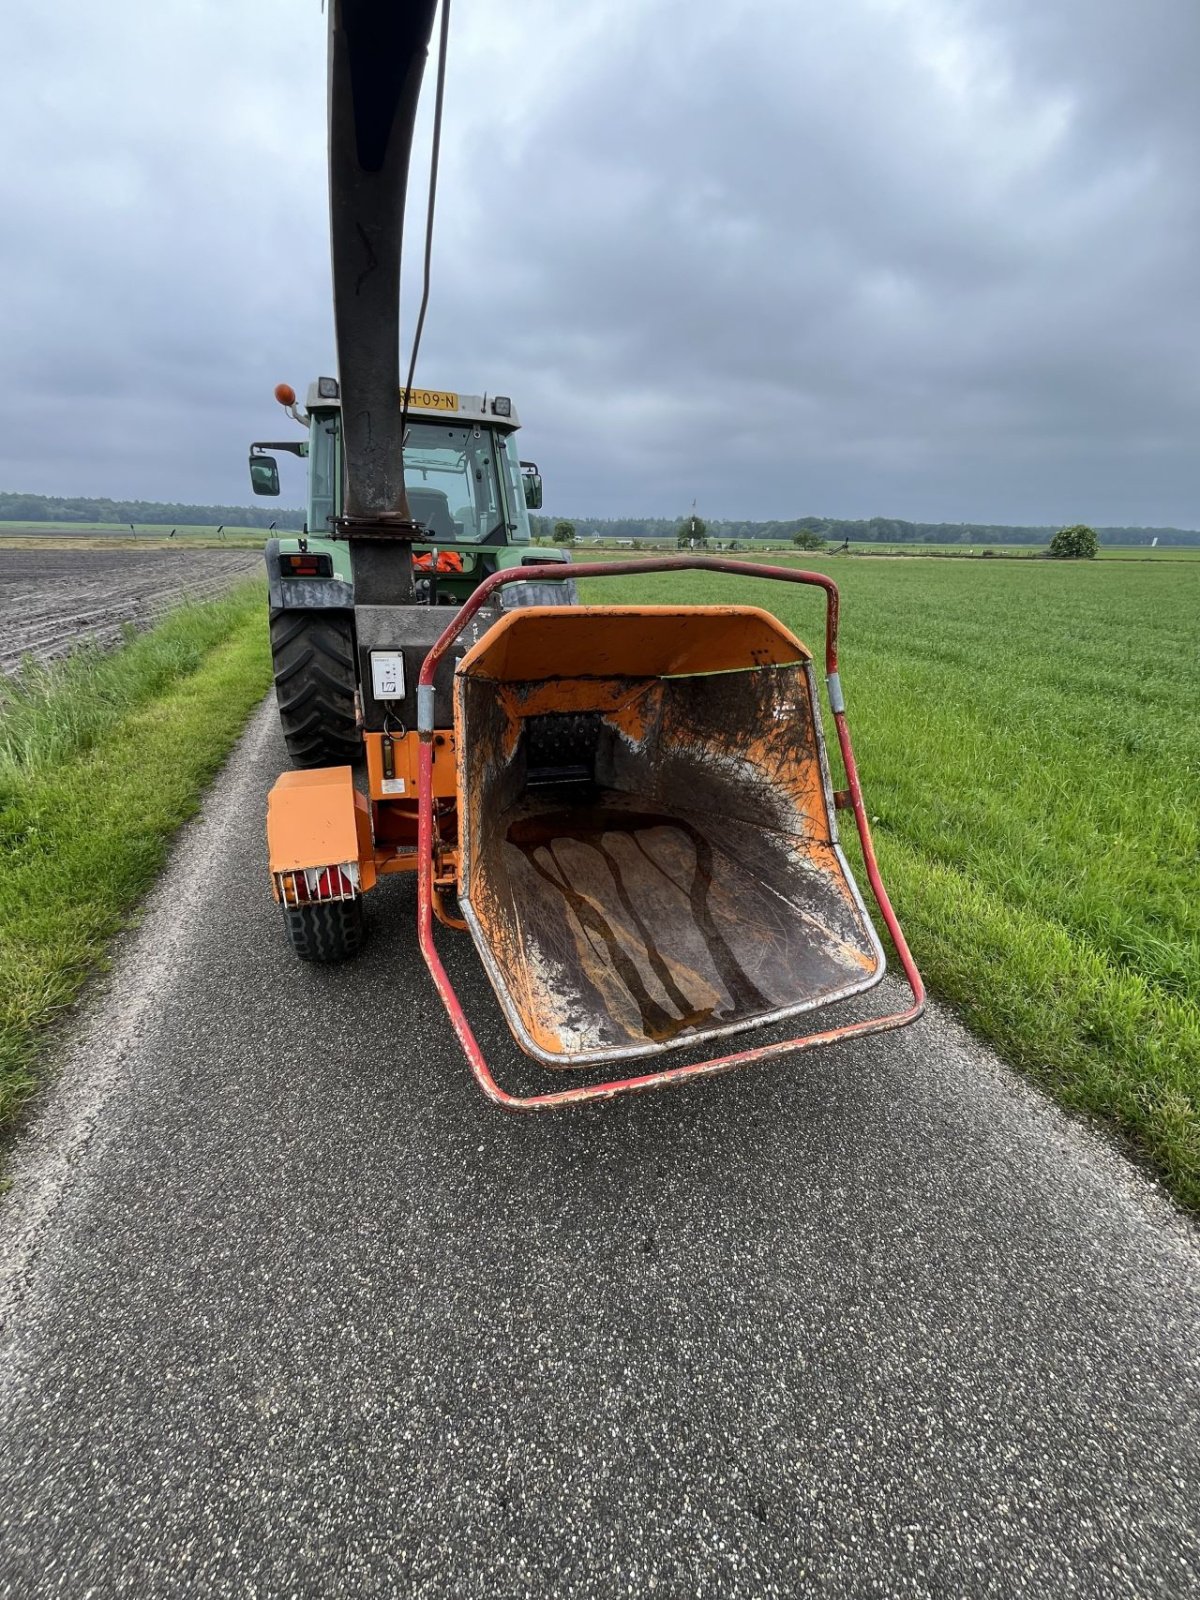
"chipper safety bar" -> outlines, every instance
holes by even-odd
[[[501,584],[560,576],[550,566],[502,570],[480,584],[423,660],[418,689],[418,910],[420,947],[480,1087],[495,1103],[514,1110],[540,1110],[647,1089],[910,1023],[924,1010],[924,987],[879,875],[846,720],[837,662],[838,592],[833,580],[815,573],[710,557],[674,557],[576,567],[578,579],[694,569],[818,586],[826,596],[825,675],[848,787],[835,796],[826,759],[815,673],[809,651],[769,613],[748,606],[538,607],[509,611],[465,653],[453,674],[458,828],[457,892],[461,911],[515,1037],[524,1050],[548,1067],[575,1068],[649,1057],[789,1018],[864,991],[883,978],[885,957],[839,845],[835,811],[852,808],[872,893],[899,956],[913,999],[908,1009],[687,1064],[525,1096],[508,1094],[494,1079],[435,947],[434,684],[438,662]]]

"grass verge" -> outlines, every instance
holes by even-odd
[[[811,562],[835,575],[842,592],[842,677],[862,780],[884,878],[932,992],[953,1002],[976,1031],[1071,1107],[1098,1115],[1130,1141],[1186,1207],[1200,1213],[1200,726],[1200,563]],[[598,581],[583,590],[584,600],[630,599],[764,604],[816,648],[822,638],[820,601],[790,586],[694,575]]]
[[[1184,1206],[1200,1214],[1200,1008],[1185,994],[1177,994],[1107,955],[1084,936],[1029,908],[1015,906],[981,883],[893,838],[885,845],[885,872],[908,938],[935,992],[952,1002],[973,1029],[1071,1108],[1100,1116],[1127,1135]]]
[[[106,944],[153,882],[176,828],[196,810],[202,790],[221,764],[271,680],[263,585],[254,581],[215,601],[181,607],[151,632],[131,637],[118,651],[83,650],[62,663],[30,668],[14,683],[0,682],[0,979],[0,1130],[9,1125],[37,1084],[37,1051],[43,1031],[74,1001],[86,979],[104,965]]]

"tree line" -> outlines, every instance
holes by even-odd
[[[977,546],[1008,545],[1047,546],[1059,530],[1059,525],[1033,526],[919,522],[880,517],[858,520],[807,516],[795,519],[757,522],[705,518],[706,531],[709,541],[760,541],[775,544],[790,544],[805,532],[826,543],[858,542],[896,544],[912,543]],[[641,539],[675,544],[683,518],[577,518],[572,519],[577,540]],[[1200,545],[1200,531],[1166,527],[1111,527],[1096,529],[1102,545],[1150,545],[1156,537],[1160,545]],[[530,519],[536,537],[553,538],[555,519],[533,515]]]
[[[764,521],[705,519],[708,540],[790,544],[805,532],[824,542],[909,543],[959,545],[1048,545],[1059,527],[917,522],[881,517],[857,520],[807,516],[795,519]],[[304,522],[304,508],[188,504],[88,497],[64,497],[0,491],[0,521],[74,523],[82,526],[112,524],[269,528],[272,523],[280,530],[300,530]],[[675,543],[682,518],[575,518],[570,520],[530,515],[533,535],[552,541],[563,526],[571,525],[578,540],[641,539]],[[1112,527],[1097,528],[1101,545],[1150,545],[1155,538],[1164,546],[1200,545],[1200,531],[1166,527]]]
[[[63,497],[0,491],[0,521],[74,523],[83,526],[111,524],[124,525],[221,526],[269,529],[273,522],[281,531],[302,529],[305,515],[302,508],[217,505],[188,505],[179,503],[85,497]]]

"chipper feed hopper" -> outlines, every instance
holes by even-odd
[[[270,794],[268,820],[271,880],[298,955],[328,961],[356,954],[362,937],[362,899],[387,873],[416,872],[419,944],[477,1080],[493,1101],[517,1109],[543,1109],[684,1079],[914,1021],[923,1008],[924,988],[879,878],[847,728],[837,663],[838,598],[833,582],[820,574],[697,556],[575,567],[577,580],[693,568],[809,586],[825,596],[824,673],[847,786],[835,792],[826,753],[816,669],[810,651],[769,612],[749,605],[504,605],[507,586],[560,580],[554,565],[498,568],[449,611],[415,602],[410,549],[429,535],[408,509],[401,451],[393,463],[381,443],[398,404],[398,356],[379,382],[380,345],[364,356],[356,297],[337,294],[338,272],[362,265],[336,246],[340,226],[374,239],[373,260],[398,259],[397,160],[381,129],[378,82],[340,68],[408,41],[405,71],[392,74],[390,139],[408,141],[433,1],[389,7],[335,0],[331,8],[331,171],[335,290],[344,414],[377,418],[362,434],[375,454],[360,461],[347,429],[348,513],[334,524],[353,563],[365,772],[348,765],[285,773]],[[469,934],[518,1045],[544,1067],[580,1072],[569,1085],[513,1096],[495,1081],[437,951],[435,922]],[[868,990],[884,976],[885,954],[838,841],[837,812],[848,807],[854,818],[871,890],[912,992],[906,1007],[780,1039],[781,1023]],[[372,94],[370,130],[394,170],[384,189],[355,168],[342,133],[356,124],[344,100]],[[706,1057],[711,1042],[772,1026],[770,1041]],[[420,23],[400,40],[394,24],[399,13]]]

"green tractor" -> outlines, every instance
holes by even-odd
[[[298,768],[355,762],[362,754],[362,672],[381,669],[356,639],[355,590],[349,541],[335,532],[344,508],[345,463],[339,382],[323,376],[310,386],[302,409],[291,386],[280,384],[274,394],[291,418],[307,430],[307,439],[251,443],[249,469],[254,494],[272,496],[281,493],[276,451],[299,456],[309,463],[304,532],[267,541],[265,548],[273,668],[281,723],[289,755]],[[500,568],[571,561],[568,551],[532,549],[528,511],[542,505],[542,481],[535,463],[519,460],[516,437],[519,421],[510,397],[414,389],[408,397],[403,460],[409,506],[429,538],[413,545],[412,601],[421,609],[459,605],[483,579]],[[513,583],[502,590],[506,605],[575,603],[575,583],[565,575],[561,583]],[[446,619],[427,609],[412,642],[435,639]]]

